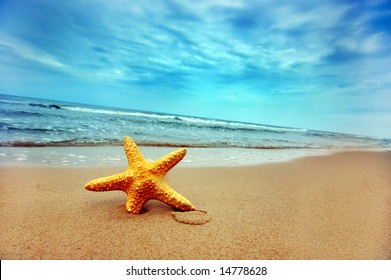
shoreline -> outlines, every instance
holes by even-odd
[[[290,161],[248,166],[222,167],[176,167],[167,174],[166,179],[171,186],[194,203],[196,208],[208,211],[211,221],[203,225],[189,225],[176,222],[171,216],[172,208],[158,201],[148,201],[143,215],[129,215],[124,208],[126,196],[123,192],[92,193],[85,190],[83,185],[91,179],[123,171],[126,166],[64,167],[21,166],[17,167],[0,167],[0,212],[2,223],[0,231],[0,259],[354,259],[391,259],[391,152],[358,152],[338,153],[325,156],[311,156]]]
[[[122,146],[85,146],[81,147],[71,146],[62,146],[60,147],[0,147],[0,167],[11,166],[38,166],[42,167],[49,166],[67,167],[66,166],[84,167],[105,166],[103,167],[120,166],[127,167],[127,161]],[[305,148],[301,149],[260,149],[238,148],[191,148],[187,148],[187,155],[177,166],[196,167],[207,167],[218,166],[222,167],[233,166],[248,166],[267,163],[279,162],[283,162],[311,156],[330,155],[335,153],[353,151],[390,151],[390,149],[382,148],[348,148],[312,149]],[[139,147],[146,160],[153,161],[164,155],[177,149],[173,147],[162,147],[141,146]]]

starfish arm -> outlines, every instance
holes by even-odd
[[[144,158],[141,153],[136,144],[130,137],[126,136],[124,138],[124,148],[128,161],[128,163],[129,167],[133,168],[137,168],[139,167],[138,165],[143,162],[145,161]]]
[[[126,172],[121,173],[96,179],[89,182],[84,186],[88,190],[97,192],[108,191],[118,190],[125,191],[127,190],[132,181],[132,177]]]
[[[163,175],[165,174],[183,159],[186,154],[186,149],[183,148],[170,153],[166,155],[160,159],[154,162],[153,165],[152,170],[156,173],[154,174]]]
[[[163,182],[161,182],[159,189],[159,191],[155,194],[154,198],[167,204],[176,209],[183,211],[190,211],[195,210],[195,209],[189,200],[171,188],[167,183]]]
[[[148,198],[146,197],[141,196],[136,192],[132,191],[134,192],[129,192],[127,195],[127,201],[125,207],[128,212],[134,214],[140,214],[144,206],[148,200]]]

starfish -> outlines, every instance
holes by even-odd
[[[148,200],[155,199],[161,201],[180,211],[191,211],[195,210],[190,201],[174,190],[164,181],[165,174],[179,162],[181,161],[186,154],[186,149],[180,149],[170,153],[158,160],[153,162],[146,161],[139,150],[135,142],[129,136],[124,136],[124,147],[128,162],[128,167],[124,172],[109,176],[96,179],[89,182],[85,185],[86,190],[98,192],[118,190],[123,191],[127,194],[126,210],[130,213],[139,214]]]

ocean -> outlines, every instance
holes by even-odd
[[[238,122],[144,111],[97,106],[6,95],[0,95],[0,148],[50,147],[107,146],[121,146],[123,137],[127,134],[134,139],[139,146],[205,148],[244,148],[254,150],[340,149],[345,148],[377,148],[386,149],[391,148],[391,140],[387,139],[295,128],[282,127],[259,124]],[[1,149],[0,154],[0,161],[8,157],[7,149]]]

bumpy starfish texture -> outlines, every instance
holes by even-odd
[[[163,202],[180,211],[190,211],[195,210],[190,201],[174,190],[164,181],[165,174],[179,162],[182,160],[186,153],[186,149],[180,149],[168,154],[155,162],[150,162],[145,160],[134,141],[129,137],[125,135],[124,142],[124,147],[128,162],[128,168],[124,172],[110,176],[99,178],[89,182],[84,186],[87,190],[99,192],[118,190],[126,192],[127,194],[126,210],[130,213],[139,214],[148,200],[155,199]]]

